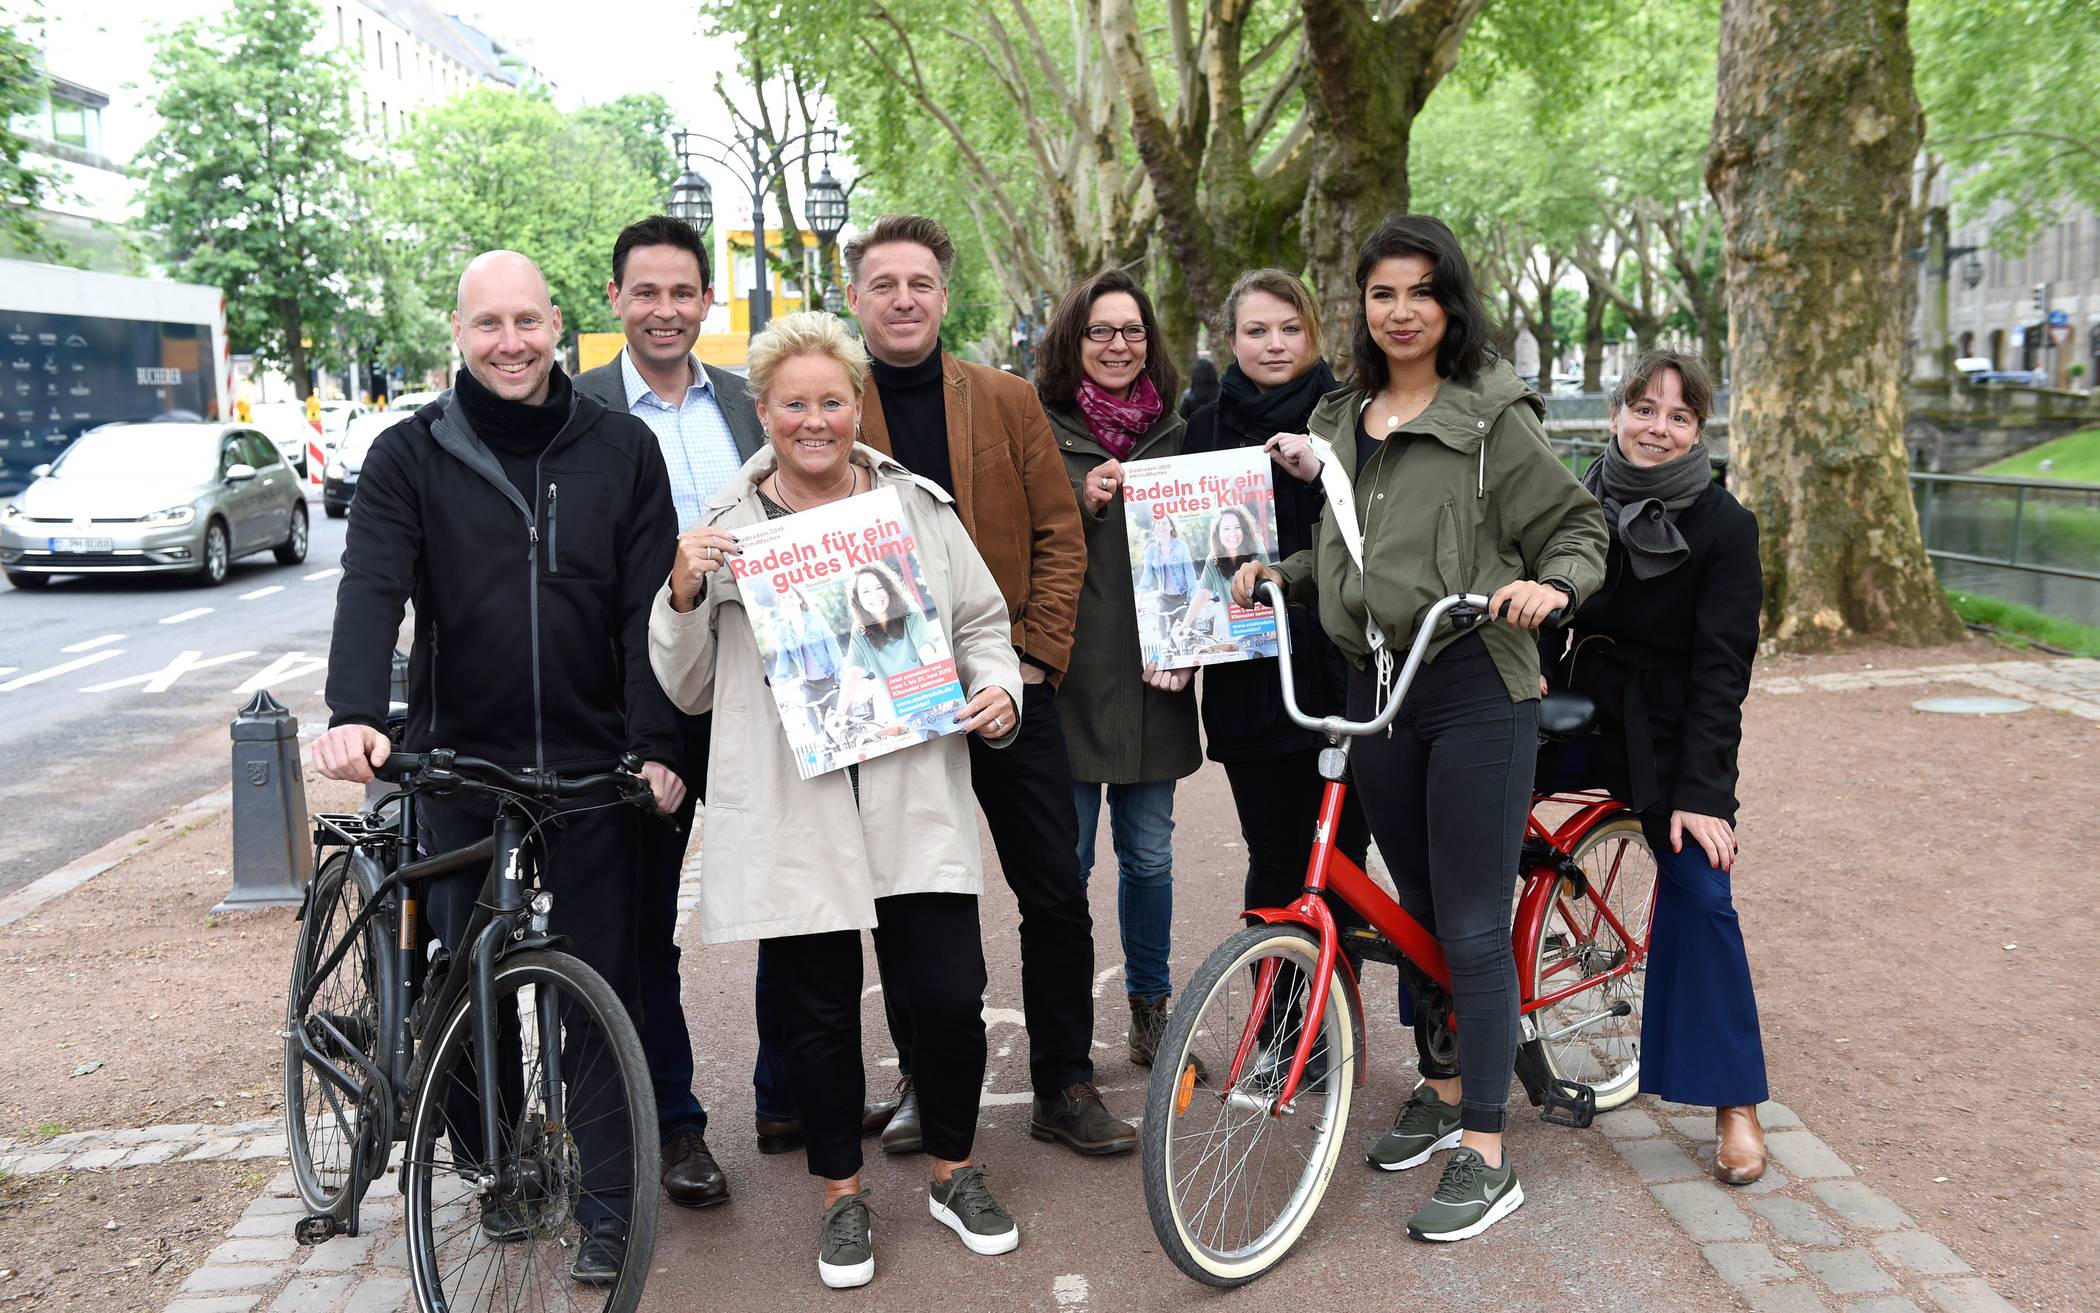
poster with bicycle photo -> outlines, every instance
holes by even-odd
[[[1275,618],[1267,607],[1237,607],[1230,598],[1230,580],[1244,562],[1275,562],[1274,491],[1270,458],[1262,449],[1252,447],[1127,463],[1124,467],[1125,518],[1143,660],[1162,668],[1182,668],[1276,656]]]
[[[924,579],[909,523],[894,489],[884,488],[736,531],[742,554],[729,563],[754,630],[786,736],[794,750],[803,780],[953,733],[966,700],[940,617]]]

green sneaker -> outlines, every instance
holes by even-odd
[[[972,1252],[982,1255],[995,1255],[1010,1252],[1019,1245],[1019,1233],[1016,1221],[992,1196],[987,1186],[983,1166],[974,1165],[957,1169],[947,1183],[933,1182],[929,1184],[929,1209],[933,1218],[953,1230]]]
[[[1367,1150],[1367,1159],[1371,1165],[1387,1171],[1405,1170],[1426,1163],[1434,1153],[1457,1146],[1461,1134],[1459,1109],[1441,1100],[1428,1084],[1418,1087],[1397,1114],[1392,1128]]]
[[[1443,1242],[1463,1240],[1480,1234],[1520,1206],[1525,1196],[1507,1157],[1501,1168],[1489,1168],[1478,1151],[1461,1145],[1447,1165],[1432,1198],[1408,1220],[1407,1233],[1417,1240]]]
[[[825,1212],[818,1265],[821,1280],[829,1288],[850,1288],[868,1284],[874,1275],[871,1214],[867,1191],[863,1191],[834,1202]]]

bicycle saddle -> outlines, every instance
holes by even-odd
[[[1561,738],[1575,737],[1587,733],[1593,726],[1596,708],[1594,702],[1586,695],[1567,692],[1550,692],[1542,698],[1539,713],[1539,729],[1543,734]]]

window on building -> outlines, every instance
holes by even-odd
[[[401,75],[403,68],[400,43],[397,40],[394,44],[395,68],[397,77]]]
[[[380,107],[380,125],[383,136],[392,137],[392,120],[387,102],[382,100]]]
[[[76,102],[54,98],[51,103],[51,139],[55,142],[85,150],[90,147],[89,117],[97,112]]]
[[[345,15],[343,7],[339,5],[336,9],[337,27],[337,42],[338,46],[345,44]]]
[[[375,32],[375,41],[374,56],[376,67],[380,72],[385,70],[385,40],[383,33]]]

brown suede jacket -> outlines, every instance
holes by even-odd
[[[1047,669],[1051,683],[1060,683],[1069,663],[1081,587],[1086,571],[1086,546],[1078,510],[1056,442],[1035,392],[1026,382],[1001,370],[960,360],[951,354],[943,357],[948,445],[957,508],[965,528],[1001,589],[1010,618],[1013,644],[1022,655]],[[871,381],[865,396],[861,440],[889,455],[893,450],[877,387]]]

